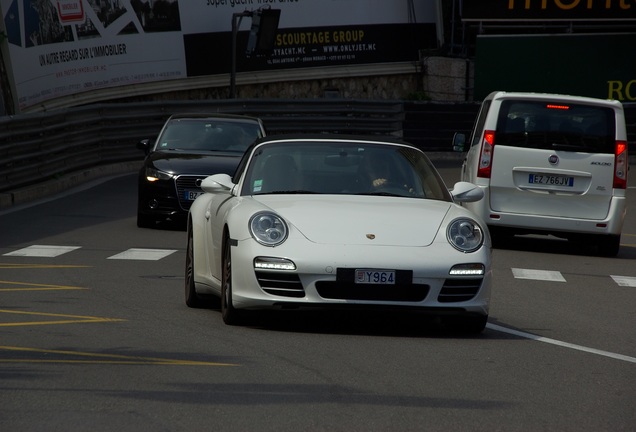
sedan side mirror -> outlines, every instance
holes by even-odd
[[[456,182],[453,188],[450,192],[455,202],[473,202],[481,200],[484,196],[484,192],[483,189],[474,184],[467,182]]]
[[[144,151],[146,155],[148,155],[150,148],[150,140],[148,139],[144,139],[140,141],[139,141],[136,146],[139,149]]]

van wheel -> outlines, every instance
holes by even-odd
[[[615,257],[618,253],[620,246],[620,235],[610,235],[608,236],[604,235],[598,237],[598,251],[600,256],[607,257]]]

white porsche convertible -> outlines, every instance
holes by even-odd
[[[458,182],[450,192],[435,168],[421,150],[407,143],[385,137],[357,137],[337,135],[302,136],[273,136],[258,140],[246,151],[234,175],[216,174],[203,179],[201,186],[205,193],[197,198],[189,210],[185,272],[185,301],[189,307],[202,307],[202,297],[212,295],[220,298],[222,318],[226,324],[238,324],[248,311],[262,309],[352,307],[417,310],[449,318],[466,331],[478,333],[484,329],[488,318],[491,280],[491,244],[485,224],[473,214],[456,203],[482,199],[483,191],[470,183]]]

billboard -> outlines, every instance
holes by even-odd
[[[467,21],[548,21],[552,20],[569,21],[576,21],[580,20],[593,21],[636,20],[636,3],[632,0],[462,0],[462,20]]]
[[[491,92],[501,90],[557,93],[618,100],[624,102],[636,102],[636,56],[627,54],[633,52],[636,45],[636,33],[626,34],[540,35],[478,36],[476,46],[475,77],[475,100],[481,100]]]
[[[4,29],[9,44],[3,55],[12,83],[12,92],[18,111],[27,110],[52,99],[105,88],[187,78],[197,76],[230,73],[231,67],[232,23],[235,14],[266,8],[281,9],[281,14],[273,52],[270,56],[248,55],[246,49],[251,19],[244,19],[237,37],[237,71],[251,71],[337,65],[396,62],[418,60],[419,49],[437,48],[437,2],[427,0],[200,0],[0,0]]]

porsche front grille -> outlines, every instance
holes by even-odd
[[[405,284],[383,285],[374,285],[358,284],[346,281],[320,281],[315,284],[318,293],[322,298],[329,299],[349,300],[417,302],[423,301],[429,292],[429,286],[422,284]]]
[[[305,292],[298,275],[294,273],[270,272],[257,271],[255,274],[261,289],[267,293],[273,295],[287,297],[301,298],[305,296]]]
[[[483,279],[479,278],[480,279],[446,279],[438,297],[438,301],[442,303],[461,302],[471,300],[478,292],[481,286]]]

